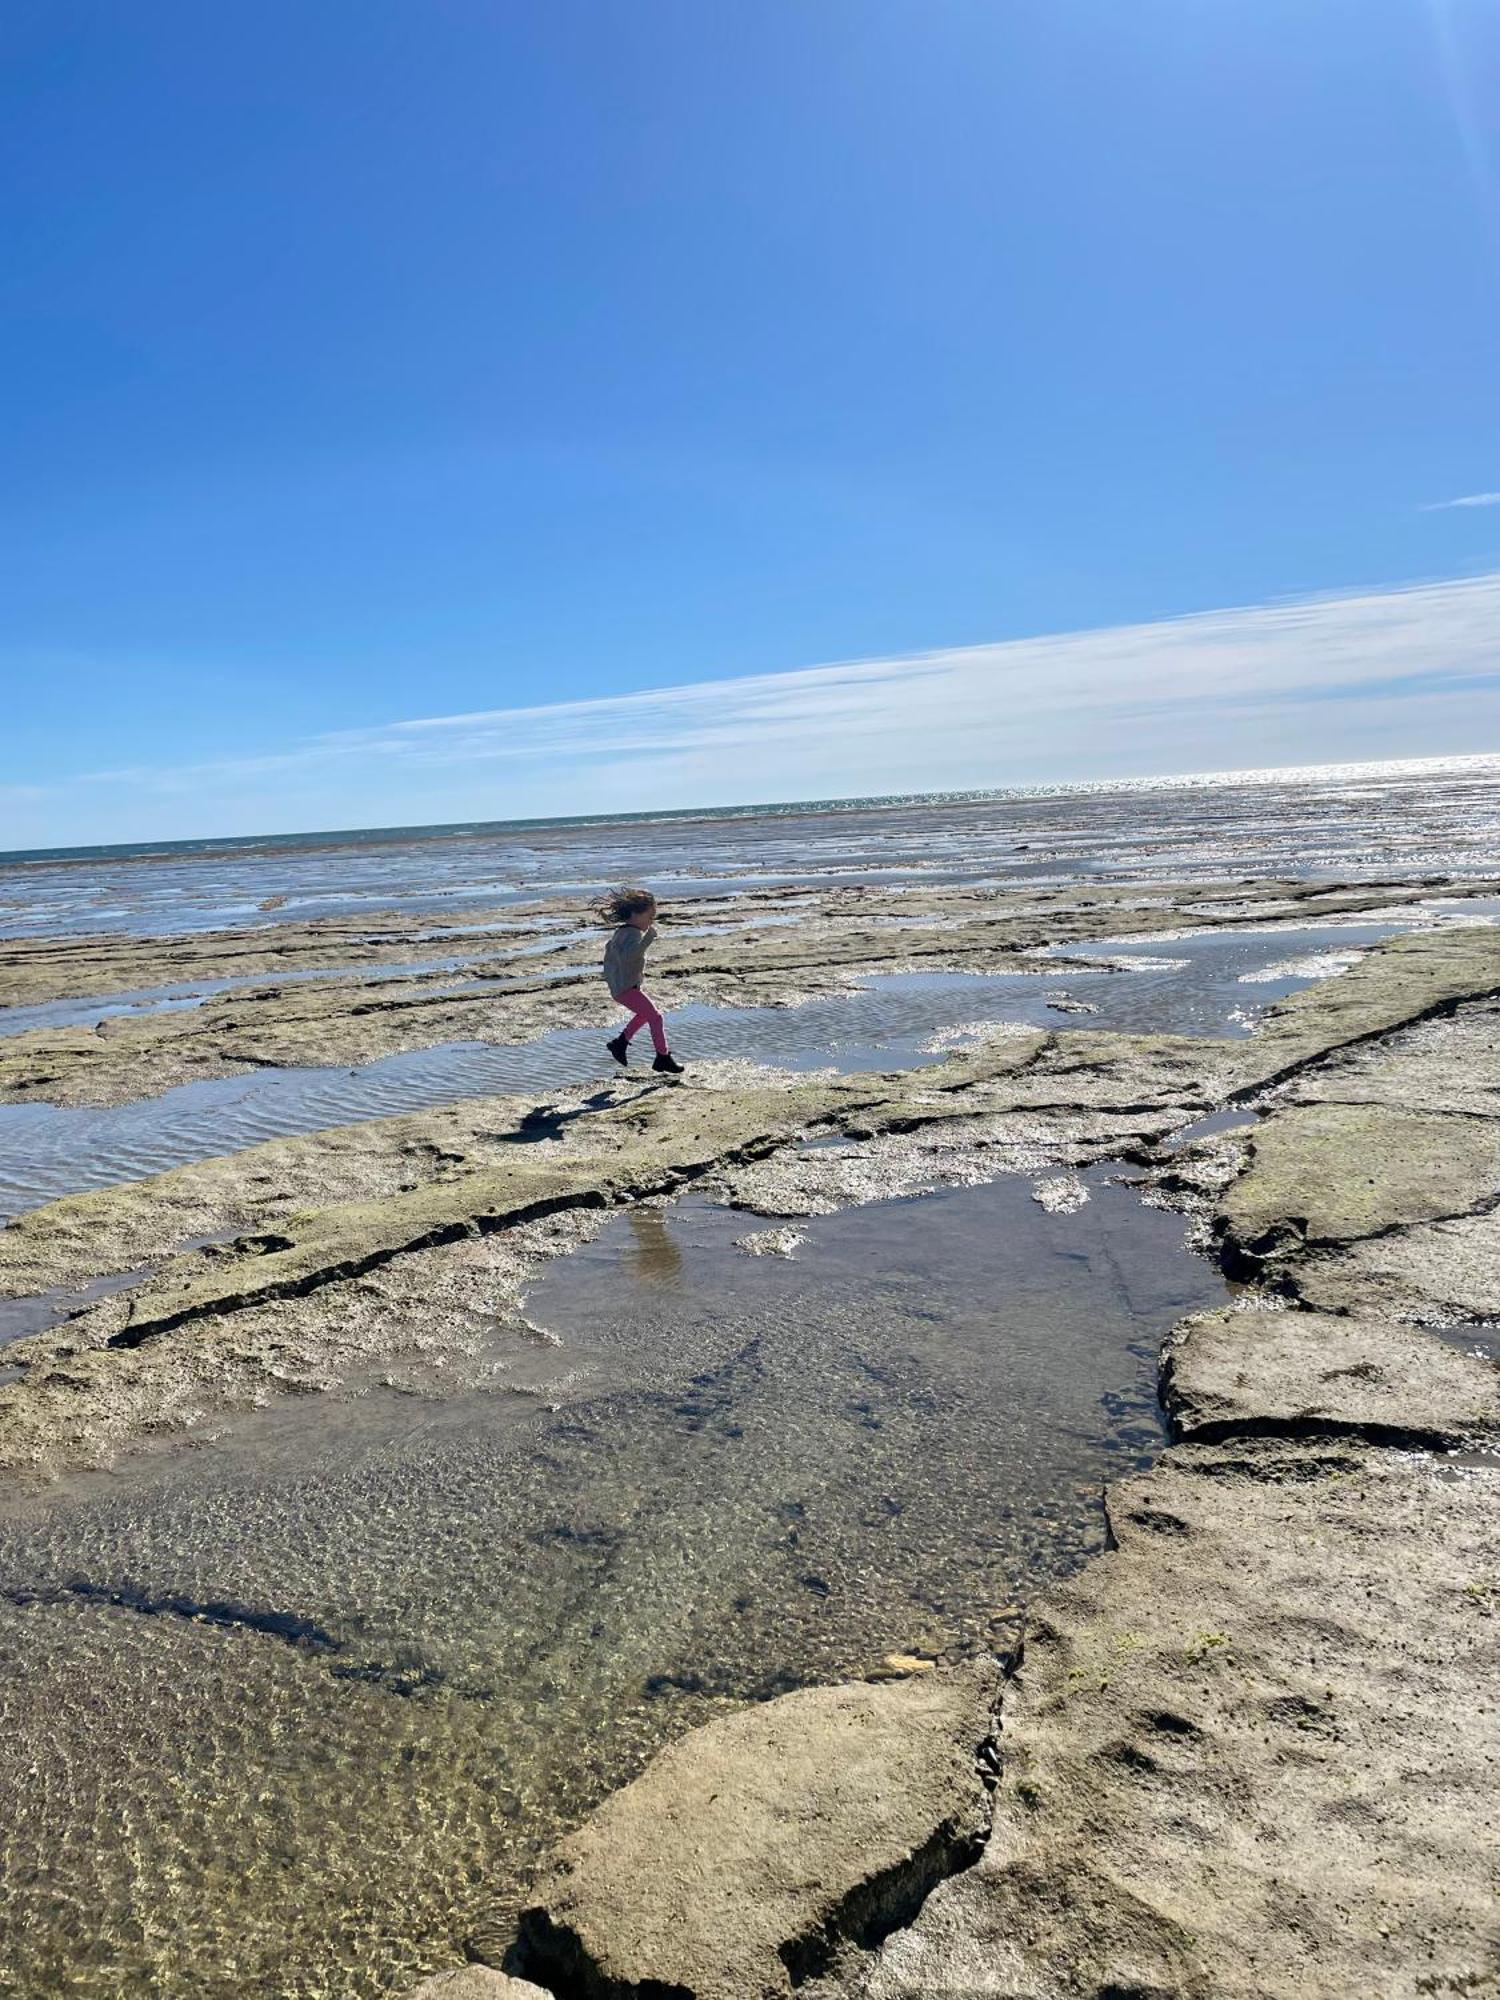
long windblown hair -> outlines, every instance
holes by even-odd
[[[603,923],[614,926],[624,925],[633,917],[656,909],[656,899],[651,892],[641,886],[620,886],[611,892],[599,907],[598,914]]]

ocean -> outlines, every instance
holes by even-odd
[[[414,827],[384,827],[0,854],[0,936],[152,935],[363,917],[382,910],[440,915],[562,898],[585,908],[606,884],[645,878],[665,901],[676,891],[740,893],[761,886],[927,880],[1059,883],[1078,878],[1185,880],[1275,875],[1369,880],[1388,874],[1465,878],[1492,871],[1500,854],[1500,756],[1483,755],[1011,789]]]

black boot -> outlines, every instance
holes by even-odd
[[[628,1065],[628,1043],[625,1037],[621,1035],[605,1043],[609,1054],[622,1068]]]
[[[683,1073],[685,1067],[668,1051],[656,1055],[653,1062],[653,1071],[660,1073],[679,1075]]]

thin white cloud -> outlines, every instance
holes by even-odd
[[[325,735],[270,754],[184,766],[116,769],[61,781],[64,798],[26,814],[14,799],[0,846],[43,845],[51,839],[131,839],[628,810],[1022,784],[1500,749],[1500,573],[1409,588],[1238,608],[1154,623],[821,666],[612,696],[407,719]]]
[[[1455,509],[1470,509],[1500,506],[1500,490],[1464,495],[1438,502],[1426,504],[1420,511],[1445,511]]]

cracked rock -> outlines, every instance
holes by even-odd
[[[1500,1211],[1409,1228],[1304,1257],[1294,1269],[1297,1297],[1309,1306],[1332,1313],[1363,1312],[1451,1327],[1500,1321]]]
[[[1160,2000],[1324,2000],[1491,1991],[1500,1948],[1494,1878],[1500,1716],[1493,1693],[1500,1655],[1495,1589],[1500,1552],[1500,1472],[1480,1468],[1456,1475],[1434,1460],[1353,1445],[1255,1442],[1222,1448],[1176,1447],[1156,1469],[1111,1490],[1111,1520],[1120,1545],[1037,1606],[1003,1704],[1004,1765],[990,1841],[977,1866],[942,1886],[847,1991],[867,2000],[1054,2000],[1126,1994]]]
[[[785,1995],[827,1969],[846,1946],[872,1943],[912,1917],[934,1884],[978,1853],[988,1803],[976,1753],[991,1731],[992,1682],[986,1674],[954,1674],[803,1690],[709,1723],[672,1746],[562,1844],[521,1926],[516,1965],[570,1994],[736,2000]]]
[[[1398,1228],[1466,1214],[1493,1203],[1500,1180],[1500,1123],[1380,1106],[1322,1102],[1279,1109],[1262,1121],[1249,1140],[1250,1168],[1224,1195],[1216,1222],[1234,1261],[1251,1269],[1271,1265],[1308,1247],[1367,1238]]]
[[[1254,1313],[1229,1309],[1187,1321],[1164,1356],[1163,1397],[1181,1435],[1203,1443],[1247,1432],[1314,1435],[1348,1433],[1374,1441],[1448,1447],[1500,1433],[1500,1372],[1493,1363],[1459,1351],[1424,1329],[1379,1319],[1294,1311]]]

